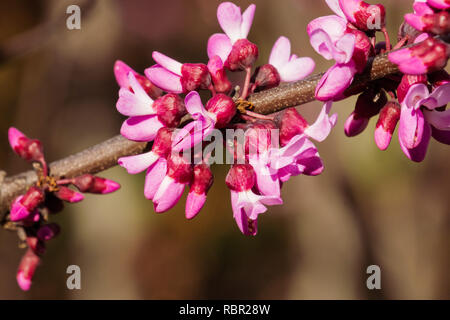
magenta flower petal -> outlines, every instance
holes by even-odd
[[[450,2],[447,0],[427,0],[427,3],[431,6],[437,9],[443,9],[441,10],[449,9],[450,7]]]
[[[339,98],[345,90],[349,87],[353,80],[356,70],[354,62],[350,61],[348,64],[340,65],[336,64],[332,67],[324,74],[316,88],[316,98],[321,101],[327,101]]]
[[[18,141],[22,138],[28,139],[22,132],[17,129],[13,127],[10,127],[8,131],[8,137],[10,145],[13,150],[20,147],[20,142]]]
[[[320,29],[328,35],[332,43],[334,43],[340,39],[345,33],[347,26],[347,21],[339,16],[331,15],[329,16],[325,16],[317,18],[310,22],[307,27],[307,33],[311,38],[312,33]],[[317,48],[313,45],[313,46],[317,52]]]
[[[207,112],[202,103],[200,95],[195,91],[193,91],[188,94],[187,94],[185,98],[185,102],[186,110],[192,115],[194,119],[198,119],[201,115],[206,116]]]
[[[10,220],[14,222],[22,220],[27,218],[32,213],[19,201],[24,197],[22,196],[18,196],[13,202],[11,205],[10,216]]]
[[[138,82],[132,72],[128,76],[130,87],[132,88],[133,92],[125,88],[121,88],[119,91],[119,98],[116,105],[118,111],[122,114],[128,116],[140,116],[145,115],[156,114],[156,110],[154,110],[153,105],[153,101],[147,94]]]
[[[244,12],[242,15],[242,19],[240,31],[241,35],[241,39],[246,39],[251,28],[253,20],[256,7],[254,4],[251,4]]]
[[[112,180],[106,179],[102,182],[104,182],[105,186],[101,193],[104,194],[108,194],[117,191],[121,186],[120,184]]]
[[[420,84],[415,84],[410,87],[403,101],[403,104],[410,108],[417,109],[423,104],[424,100],[428,98],[429,96],[429,92],[428,88],[425,84],[419,83]]]
[[[387,149],[391,141],[392,137],[392,133],[384,129],[383,126],[377,126],[374,132],[374,136],[375,142],[378,148],[383,151]]]
[[[345,18],[345,16],[339,4],[339,0],[325,0],[330,9],[337,15],[343,18]]]
[[[335,126],[337,118],[337,114],[330,116],[329,115],[332,106],[332,102],[328,100],[324,105],[315,123],[307,127],[304,132],[306,135],[320,142],[324,140],[330,133],[332,128]]]
[[[450,131],[441,130],[437,129],[432,126],[431,128],[432,130],[432,137],[436,140],[444,144],[450,145]]]
[[[172,178],[168,176],[165,176],[160,185],[153,198],[153,201],[155,205],[155,211],[159,213],[164,212],[172,208],[178,201],[182,195],[185,187],[185,184],[177,182]]]
[[[206,194],[198,194],[195,192],[190,192],[187,197],[186,202],[185,211],[185,215],[187,219],[193,219],[200,211],[203,207],[205,203],[206,199]]]
[[[315,63],[314,60],[308,57],[302,57],[290,61],[286,64],[280,69],[277,69],[280,75],[281,80],[285,82],[289,82],[296,81],[306,78],[307,76],[311,74],[315,67]]]
[[[277,176],[275,170],[271,169],[269,163],[263,159],[259,158],[258,160],[258,156],[254,156],[249,158],[249,162],[252,166],[255,172],[256,176],[256,185],[259,192],[263,195],[267,195],[280,197],[281,191],[280,184]]]
[[[400,140],[402,141],[402,145],[409,149],[412,149],[418,146],[421,142],[424,128],[426,125],[422,111],[420,109],[414,110],[416,109],[408,107],[404,102],[402,105],[400,117],[399,130],[398,132]]]
[[[133,156],[124,157],[118,158],[118,164],[126,169],[129,174],[136,174],[141,172],[145,170],[149,167],[159,159],[158,155],[151,151],[145,153]]]
[[[291,45],[289,39],[281,35],[275,43],[271,51],[271,52],[268,63],[272,65],[278,69],[280,69],[288,62],[289,62],[291,51]]]
[[[427,25],[423,22],[422,17],[421,15],[413,14],[409,13],[411,14],[405,14],[404,18],[407,23],[416,29],[420,31],[423,31],[426,26]]]
[[[446,104],[450,102],[450,83],[446,83],[442,85],[433,90],[433,92],[428,96],[433,99],[428,101],[422,102],[423,106],[424,105],[429,109],[433,109],[437,107],[445,106]]]
[[[421,16],[425,15],[426,14],[434,14],[434,13],[433,9],[430,8],[426,2],[427,1],[422,1],[418,0],[420,1],[415,1],[413,5],[414,11],[417,14]]]
[[[298,160],[297,164],[304,175],[315,176],[320,174],[323,172],[324,168],[323,163],[321,159],[318,154],[317,152],[316,155],[309,157],[302,158]]]
[[[230,40],[227,35],[220,33],[216,33],[211,36],[208,41],[207,48],[207,53],[209,58],[211,59],[215,56],[219,56],[224,64],[225,60],[226,61],[232,49],[232,44]]]
[[[427,122],[434,126],[436,129],[449,131],[450,129],[450,109],[448,109],[444,111],[424,111],[425,119],[426,117]]]
[[[355,136],[359,134],[364,131],[364,130],[367,126],[369,122],[369,118],[362,117],[355,119],[355,114],[356,113],[352,112],[345,122],[344,129],[346,136],[351,137]]]
[[[121,134],[125,137],[130,140],[139,141],[150,141],[154,140],[159,129],[164,126],[158,119],[158,117],[153,115],[149,115],[147,116],[141,116],[131,117],[126,120],[123,124],[121,128]]]
[[[134,75],[138,74],[134,71],[134,70],[122,61],[121,60],[117,60],[114,65],[114,74],[117,82],[121,88],[123,88],[128,89],[130,85],[129,86],[128,74],[131,73]]]
[[[355,15],[354,15],[359,9],[360,3],[363,1],[359,0],[339,0],[339,4],[341,9],[348,21],[354,23],[356,22]]]
[[[154,198],[154,196],[160,185],[167,173],[167,160],[164,158],[159,158],[156,162],[149,167],[146,174],[144,189],[144,194],[146,198],[150,200]]]
[[[178,94],[183,92],[181,81],[179,76],[169,71],[163,67],[159,65],[155,65],[145,70],[145,74],[150,80],[153,83],[158,87],[165,91],[172,93],[176,93]]]
[[[423,74],[427,73],[428,69],[427,67],[421,59],[415,56],[413,56],[410,49],[406,48],[407,49],[402,49],[394,51],[388,54],[388,58],[391,62],[397,64],[399,68],[402,73],[414,75]]]
[[[219,5],[217,11],[217,16],[220,26],[230,39],[232,43],[242,38],[241,31],[242,20],[241,9],[233,3],[229,2],[224,2]],[[250,17],[251,12],[248,13],[247,20],[250,18],[254,18],[252,16]],[[247,21],[245,29],[248,25],[248,21]],[[250,23],[251,26],[251,20]]]
[[[338,63],[347,64],[352,58],[355,46],[356,37],[352,34],[346,34],[336,42],[336,49],[339,49],[332,52],[333,56],[333,59]]]
[[[31,287],[32,282],[31,279],[25,277],[24,273],[23,271],[19,271],[17,274],[16,279],[19,286],[23,291],[28,291]]]
[[[416,162],[420,162],[424,160],[425,158],[431,135],[431,132],[430,125],[426,124],[424,126],[422,138],[419,144],[414,148],[407,148],[404,144],[399,134],[399,140],[401,148],[405,155],[411,160]]]
[[[179,62],[159,52],[155,51],[153,51],[152,56],[156,63],[164,68],[177,75],[181,76],[181,74],[182,64]]]

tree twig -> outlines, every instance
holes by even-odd
[[[82,174],[100,172],[116,165],[119,157],[141,153],[147,145],[145,142],[132,142],[119,135],[106,141],[63,159],[50,164],[50,171],[53,176],[70,178]],[[253,94],[249,99],[255,107],[254,111],[263,114],[273,113],[283,109],[307,103],[315,100],[315,88],[322,75],[321,73],[300,81],[288,84],[283,84],[279,87]],[[27,188],[36,182],[37,177],[34,171],[30,171],[6,178],[0,186],[0,218],[7,212],[10,204],[15,197],[26,192]],[[370,82],[398,72],[398,67],[387,60],[387,54],[376,56],[370,63],[365,73],[357,76],[348,90],[353,93],[363,90]]]

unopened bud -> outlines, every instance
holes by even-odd
[[[70,202],[71,203],[75,203],[83,200],[85,198],[82,194],[63,186],[60,186],[58,190],[59,191],[54,192],[55,196],[64,201]]]
[[[167,162],[167,175],[172,178],[176,182],[186,184],[190,182],[192,177],[192,167],[189,161],[185,157],[172,153]]]
[[[40,262],[40,258],[29,248],[22,258],[18,268],[17,277],[17,282],[19,286],[22,290],[27,291],[30,289],[33,277],[36,269]]]
[[[381,109],[378,121],[376,125],[375,133],[374,135],[376,144],[380,150],[386,150],[388,147],[392,138],[393,133],[398,122],[400,118],[400,114],[401,112],[399,104],[393,101],[391,101]]]
[[[29,236],[26,238],[26,242],[28,246],[36,255],[40,256],[44,254],[46,249],[45,244],[44,242],[35,236]]]
[[[258,89],[264,90],[276,87],[280,84],[281,80],[279,73],[275,67],[270,64],[266,64],[261,66],[256,69],[255,74],[253,81],[255,85]]]
[[[34,139],[34,140],[30,139],[21,132],[15,128],[11,127],[8,132],[9,142],[13,150],[23,159],[27,161],[43,161],[43,151],[42,146],[39,140]]]
[[[252,166],[248,164],[236,164],[231,167],[226,177],[226,183],[229,189],[236,192],[245,191],[252,189],[256,182],[256,178],[254,170]]]
[[[281,146],[287,145],[292,138],[297,135],[303,133],[305,129],[309,126],[308,122],[301,116],[295,108],[289,108],[282,111],[276,115],[275,120],[276,124],[280,130],[280,142]]]
[[[206,200],[206,195],[213,183],[213,176],[211,171],[208,165],[204,164],[194,165],[192,180],[189,193],[187,197],[186,203],[185,214],[187,219],[191,219],[195,217],[202,208]]]
[[[26,194],[20,197],[16,198],[16,200],[12,203],[11,207],[10,216],[11,221],[19,221],[24,219],[28,217],[40,203],[43,203],[45,195],[43,190],[35,186],[31,186],[28,190]]]
[[[54,223],[51,223],[41,226],[37,232],[37,238],[41,240],[42,241],[48,241],[56,237],[60,232],[60,227],[58,224]]]
[[[183,90],[185,93],[196,90],[201,89],[208,89],[211,84],[211,78],[207,66],[204,64],[197,63],[195,64],[188,63],[182,64],[181,73],[181,83]]]
[[[206,105],[206,109],[210,112],[216,114],[217,120],[215,126],[217,128],[223,128],[228,125],[235,115],[236,113],[236,106],[233,100],[228,96],[224,94],[217,94],[209,100]]]
[[[348,21],[349,21],[359,29],[363,31],[379,30],[385,26],[385,9],[383,5],[379,4],[375,5],[371,5],[363,1],[359,0],[339,0],[339,4]]]
[[[84,174],[86,175],[79,176],[73,179],[73,183],[81,192],[85,192],[101,194],[105,194],[113,192],[120,188],[120,186],[117,182],[88,174]]]
[[[239,39],[234,43],[231,51],[225,63],[225,65],[229,70],[234,71],[243,70],[252,67],[258,56],[258,47],[246,39]]]

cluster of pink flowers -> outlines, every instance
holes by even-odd
[[[448,10],[450,6],[448,0],[423,0],[414,2],[414,14],[405,14],[405,22],[400,29],[398,42],[391,52],[391,44],[385,28],[385,11],[382,5],[371,5],[359,0],[326,0],[327,4],[337,14],[318,18],[309,23],[308,32],[312,47],[326,59],[334,59],[337,63],[325,73],[316,89],[316,98],[323,101],[343,99],[355,93],[346,91],[352,82],[355,74],[363,72],[370,58],[379,53],[389,52],[389,60],[399,65],[402,74],[372,82],[358,97],[355,108],[345,122],[345,134],[350,137],[358,135],[367,127],[370,118],[379,115],[374,135],[376,144],[380,150],[387,150],[398,122],[400,147],[409,159],[418,162],[424,160],[431,135],[441,143],[450,144],[450,113],[445,107],[450,100],[449,75],[443,70],[450,55],[450,46],[435,35],[448,35],[450,27]],[[383,31],[386,41],[377,43],[375,39],[375,31]],[[417,43],[416,47],[397,50],[405,45]]]
[[[33,276],[42,256],[45,252],[47,242],[57,236],[61,230],[57,223],[48,223],[49,214],[59,213],[63,208],[63,201],[74,203],[83,200],[83,193],[107,194],[115,191],[120,188],[119,184],[110,180],[87,174],[70,179],[56,179],[50,175],[48,167],[44,157],[42,145],[39,140],[29,138],[15,128],[11,127],[8,132],[9,142],[15,153],[27,161],[39,164],[37,168],[38,182],[29,188],[25,194],[15,198],[11,205],[8,219],[11,224],[11,229],[20,230],[19,234],[21,239],[28,248],[19,265],[17,276],[17,282],[21,289],[26,291],[30,289]],[[67,186],[74,185],[80,192],[73,190]]]
[[[322,172],[323,166],[317,150],[311,140],[323,141],[336,123],[337,115],[329,116],[331,102],[325,103],[317,121],[310,125],[294,108],[269,116],[259,115],[244,107],[249,94],[278,86],[282,82],[289,82],[303,79],[313,71],[315,65],[312,59],[291,54],[291,43],[286,37],[281,37],[275,42],[267,64],[254,68],[258,55],[258,47],[247,39],[254,17],[255,5],[251,5],[243,12],[234,3],[226,2],[219,5],[217,12],[218,21],[224,33],[213,34],[208,41],[207,47],[208,63],[181,63],[159,52],[152,52],[156,64],[145,70],[145,77],[137,73],[121,61],[117,61],[114,70],[120,87],[117,111],[129,117],[123,124],[121,134],[131,140],[153,142],[151,150],[146,153],[119,159],[119,163],[132,175],[146,170],[144,197],[153,201],[156,212],[165,212],[174,206],[181,197],[186,187],[190,186],[185,208],[186,218],[191,219],[197,215],[205,203],[207,193],[213,182],[213,177],[208,160],[210,153],[198,163],[185,155],[185,151],[197,148],[204,149],[208,144],[208,138],[214,130],[240,129],[245,132],[245,141],[225,141],[227,149],[232,143],[234,161],[225,181],[230,190],[233,214],[239,228],[246,235],[256,235],[258,215],[266,211],[266,206],[282,204],[280,186],[292,176],[301,174],[316,175]],[[239,72],[243,77],[236,84],[230,81],[228,72]],[[200,89],[210,91],[211,98],[204,104],[199,94]],[[273,139],[272,130],[280,133]],[[236,152],[235,146],[241,148],[242,152]],[[189,121],[181,121],[187,114]],[[183,100],[179,94],[186,94]],[[182,129],[176,130],[181,123]]]

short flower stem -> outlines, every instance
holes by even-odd
[[[393,47],[393,50],[399,49],[400,48],[408,41],[409,37],[408,35],[404,37]]]
[[[241,99],[244,100],[247,98],[249,90],[250,83],[251,77],[251,68],[249,67],[245,68],[246,74],[244,86],[241,96]]]
[[[71,179],[61,179],[57,181],[57,185],[65,185],[70,184],[74,181]]]
[[[383,32],[386,42],[386,49],[387,51],[391,51],[391,45],[389,35],[385,26],[383,27],[382,27],[381,31]]]
[[[250,111],[246,110],[245,114],[252,117],[256,119],[267,120],[273,121],[274,119],[274,117],[269,115],[264,115]]]
[[[215,96],[216,94],[215,88],[214,88],[213,84],[210,84],[208,88],[209,91],[211,92],[212,96]]]

